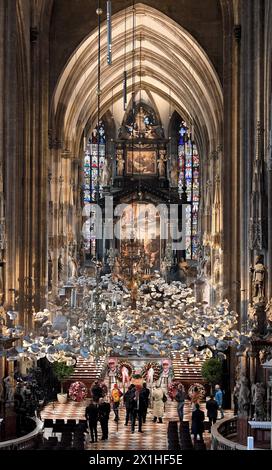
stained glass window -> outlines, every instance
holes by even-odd
[[[198,221],[199,199],[199,157],[197,148],[192,138],[191,132],[185,122],[182,121],[179,128],[178,145],[178,173],[179,171],[178,187],[179,195],[186,191],[188,203],[191,203],[186,208],[185,233],[186,238],[185,242],[186,248],[186,259],[197,259],[198,235]]]
[[[93,131],[91,136],[88,140],[85,152],[84,163],[84,204],[95,204],[97,197],[97,190],[101,195],[102,191],[102,186],[98,184],[98,178],[101,173],[105,159],[106,139],[104,122],[100,121]],[[85,237],[85,248],[87,252],[89,250],[95,256],[95,235],[93,234],[91,229],[92,221],[90,223],[90,231],[86,230],[86,233],[90,233],[89,238],[86,239],[86,234]],[[99,153],[99,159],[98,156],[98,151]]]

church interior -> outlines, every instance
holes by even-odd
[[[120,450],[124,449],[181,450],[221,450],[272,449],[272,2],[268,0],[142,0],[1,0],[0,13],[0,450]],[[211,400],[216,410],[214,418],[209,410]],[[90,418],[94,408],[102,418]]]

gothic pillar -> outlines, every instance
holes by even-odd
[[[4,137],[3,154],[6,158],[5,165],[5,177],[6,221],[7,247],[6,245],[6,293],[5,297],[7,306],[13,306],[14,293],[18,291],[18,262],[16,248],[16,235],[18,231],[17,203],[16,196],[18,194],[15,176],[17,173],[17,147],[16,143],[17,127],[17,78],[16,67],[17,58],[16,49],[17,45],[16,40],[16,0],[10,0],[5,2],[1,2],[1,9],[5,16],[5,40],[4,63],[3,72],[5,80],[3,90],[5,99],[4,102],[4,112],[5,126],[1,127],[4,131]]]
[[[249,374],[250,384],[252,385],[256,380],[256,360],[257,354],[254,352],[248,352],[249,360]]]
[[[238,99],[240,91],[239,74],[240,63],[239,62],[240,51],[239,34],[237,40],[237,34],[234,28],[234,16],[231,2],[222,1],[223,15],[224,41],[223,45],[224,57],[223,83],[224,97],[223,156],[220,171],[220,179],[222,183],[223,237],[222,243],[223,255],[223,296],[229,298],[231,303],[231,307],[238,311],[239,290],[239,264],[240,248],[239,243],[240,239],[239,232],[239,204],[236,203],[239,196],[239,161],[240,157],[239,146],[239,108]]]
[[[241,43],[241,86],[240,101],[241,143],[240,152],[241,156],[240,165],[240,243],[241,255],[240,260],[241,282],[241,290],[240,311],[241,325],[246,324],[250,290],[249,273],[250,260],[249,243],[249,215],[250,203],[249,196],[250,192],[251,170],[251,163],[254,146],[254,134],[251,129],[254,129],[254,75],[253,46],[254,43],[252,17],[253,19],[252,3],[245,0],[241,1],[241,26],[242,30]]]

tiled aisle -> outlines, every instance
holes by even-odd
[[[162,424],[152,422],[152,410],[148,409],[147,420],[143,427],[143,433],[138,433],[137,424],[136,425],[135,433],[131,435],[130,426],[124,426],[125,418],[125,410],[122,405],[120,409],[120,419],[118,426],[114,420],[114,415],[111,411],[109,425],[109,437],[108,441],[101,441],[101,431],[99,422],[98,424],[98,443],[88,443],[89,435],[87,435],[86,444],[86,449],[103,450],[139,450],[168,450],[167,434],[168,420],[177,420],[176,403],[168,400],[166,404],[166,411]],[[47,405],[42,412],[42,418],[55,419],[84,419],[84,414],[87,401],[80,403],[68,402],[70,403],[63,405],[56,403],[53,410],[52,404]],[[191,420],[191,406],[190,402],[186,402],[185,407],[185,413],[184,420]],[[208,449],[210,446],[210,434],[206,430],[203,437]],[[224,413],[226,417],[233,414],[228,411]],[[205,403],[201,407],[205,412]]]

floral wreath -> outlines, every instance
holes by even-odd
[[[174,399],[177,393],[179,384],[183,383],[175,379],[175,381],[170,382],[168,385],[168,394],[171,400],[175,400]]]
[[[199,393],[199,397],[200,399],[204,399],[205,395],[206,395],[206,391],[204,386],[203,385],[198,383],[191,384],[188,390],[188,394],[190,398],[192,398],[192,394],[194,390],[195,387],[197,387]]]
[[[148,374],[149,369],[152,368],[154,369],[154,375],[153,380],[154,382],[158,380],[160,376],[161,372],[161,366],[159,363],[151,361],[151,362],[146,363],[143,367],[141,371],[141,374],[144,379],[147,380]]]
[[[130,362],[124,361],[122,361],[118,363],[117,368],[117,378],[119,382],[122,382],[123,377],[122,376],[122,368],[125,367],[128,369],[128,373],[130,378],[131,378],[133,370],[133,368]]]
[[[77,381],[77,382],[72,383],[69,388],[69,396],[73,401],[80,402],[84,400],[87,396],[88,393],[86,385],[82,382]]]

